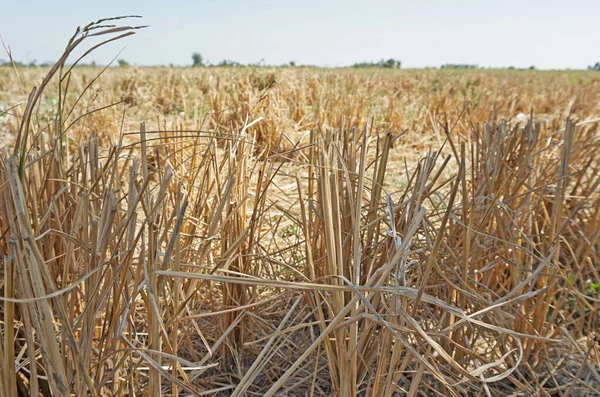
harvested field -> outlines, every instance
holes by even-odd
[[[372,70],[292,68],[69,68],[77,58],[62,59],[56,68],[0,68],[0,254],[1,396],[249,396],[600,395],[600,155],[600,73],[592,71],[445,70]],[[93,31],[108,37],[129,32],[90,25],[70,45],[84,48],[87,42],[78,40]]]

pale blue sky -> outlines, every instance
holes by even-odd
[[[76,26],[104,17],[127,14],[138,14],[145,17],[140,22],[151,26],[134,37],[111,46],[92,58],[100,63],[106,63],[125,47],[120,57],[139,65],[173,64],[184,65],[191,63],[190,53],[197,51],[212,62],[228,59],[244,63],[257,62],[264,59],[267,64],[282,64],[293,60],[298,63],[328,66],[342,66],[365,60],[400,59],[405,67],[438,66],[445,63],[468,63],[483,66],[505,66],[549,68],[584,68],[600,60],[600,0],[541,1],[537,0],[389,1],[314,1],[159,1],[146,0],[56,1],[0,0],[0,33],[16,59],[24,62],[56,60]],[[0,59],[8,58],[2,49]]]

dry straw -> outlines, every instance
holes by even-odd
[[[123,17],[99,21],[78,30],[62,56],[38,88],[33,90],[21,115],[14,150],[0,153],[2,290],[2,328],[0,385],[3,395],[105,396],[164,395],[337,395],[341,396],[551,394],[600,394],[599,350],[592,337],[598,328],[600,207],[598,157],[600,138],[597,121],[579,122],[569,117],[560,129],[532,120],[517,125],[494,120],[471,124],[467,117],[433,122],[441,146],[403,168],[391,165],[399,137],[373,130],[373,123],[360,127],[322,107],[323,115],[340,119],[336,128],[317,127],[299,142],[265,129],[273,119],[249,118],[255,108],[251,98],[227,127],[213,119],[207,129],[141,127],[107,143],[99,134],[92,109],[81,110],[84,96],[95,79],[74,96],[68,91],[76,69],[65,64],[71,52],[89,37],[104,36],[103,44],[134,33],[135,27],[115,26]],[[58,101],[47,126],[34,117],[49,84],[58,84]],[[85,124],[81,145],[69,145],[69,129]],[[402,188],[389,195],[390,178]]]

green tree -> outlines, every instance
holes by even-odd
[[[192,65],[193,67],[204,66],[204,62],[203,58],[201,54],[197,52],[194,52],[192,55],[192,59],[193,63]]]
[[[124,67],[128,67],[129,65],[129,64],[126,60],[122,59],[120,59],[116,62],[118,62],[118,66],[124,68]]]
[[[390,58],[386,61],[383,61],[381,62],[384,68],[388,68],[395,69],[400,68],[401,62]]]

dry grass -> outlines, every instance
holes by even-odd
[[[594,338],[599,327],[600,145],[600,76],[584,72],[444,71],[371,71],[291,69],[109,69],[97,80],[98,69],[70,69],[59,64],[55,70],[0,69],[0,103],[9,111],[0,118],[0,133],[7,138],[0,156],[0,200],[2,323],[0,383],[3,395],[109,396],[210,395],[597,395],[600,391],[600,347]],[[132,30],[87,25],[70,43],[95,32],[109,38]],[[27,99],[27,90],[45,80]]]

